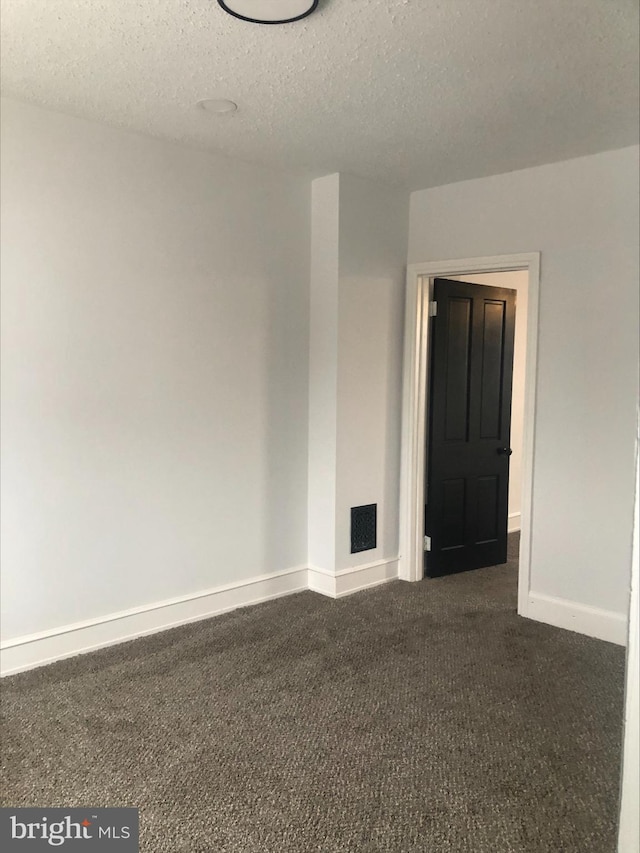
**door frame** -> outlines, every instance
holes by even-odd
[[[426,445],[428,438],[428,392],[430,328],[429,317],[429,302],[432,297],[434,278],[479,273],[490,273],[523,270],[528,272],[528,302],[522,466],[521,529],[518,586],[518,614],[527,616],[530,585],[531,531],[533,506],[534,452],[540,270],[540,252],[425,262],[408,265],[406,285],[400,490],[400,551],[398,575],[401,579],[414,582],[423,579],[423,548],[424,484],[426,469]]]

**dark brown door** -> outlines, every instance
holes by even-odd
[[[511,405],[516,297],[516,291],[436,278],[434,286],[436,313],[432,320],[432,333],[425,519],[426,546],[425,571],[428,578],[506,562]]]

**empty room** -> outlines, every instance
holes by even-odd
[[[639,53],[637,0],[109,0],[1,0],[2,501],[0,846],[4,852],[52,849],[203,853],[638,853],[638,649]]]

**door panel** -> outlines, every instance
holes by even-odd
[[[431,550],[425,554],[425,571],[430,577],[506,562],[511,394],[515,321],[515,291],[436,278],[434,286],[437,314],[433,319],[429,405],[429,445],[427,449],[427,500],[425,510],[425,533],[430,537]]]
[[[442,548],[447,549],[464,547],[465,513],[465,480],[461,478],[442,482],[443,523],[442,538]]]
[[[482,543],[493,542],[498,538],[499,526],[499,498],[500,486],[499,477],[495,476],[478,477],[477,486],[477,542]]]
[[[448,441],[466,441],[468,434],[469,358],[471,335],[471,300],[452,299],[449,306],[446,362],[445,417],[445,436]]]
[[[481,390],[481,414],[480,437],[497,439],[500,435],[502,372],[504,309],[504,303],[486,302],[484,303]]]

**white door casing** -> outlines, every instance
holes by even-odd
[[[417,581],[423,578],[423,535],[424,489],[426,455],[429,358],[429,309],[434,277],[521,270],[528,271],[528,305],[521,511],[522,515],[518,587],[518,613],[526,617],[528,606],[533,499],[534,447],[540,269],[540,252],[522,254],[429,262],[409,265],[407,271],[402,423],[399,578],[409,581]]]

